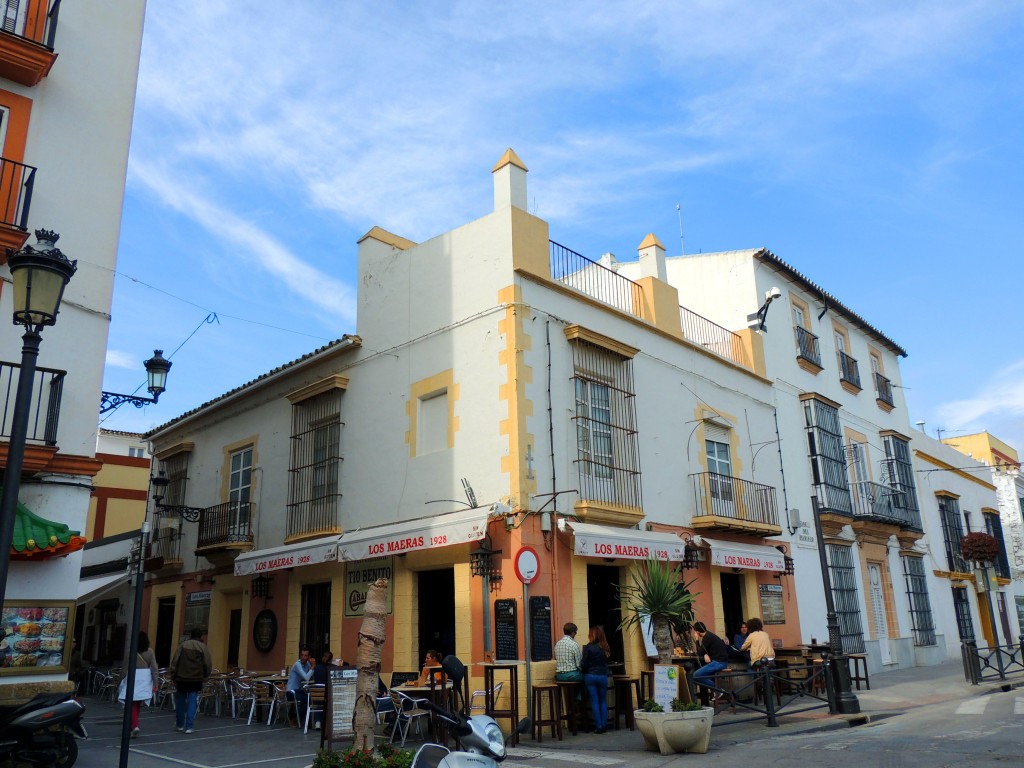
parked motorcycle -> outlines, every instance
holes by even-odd
[[[24,704],[0,707],[0,768],[19,768],[23,766],[36,766],[48,768],[72,768],[78,756],[76,737],[88,738],[82,719],[86,708],[75,698],[74,692],[60,693],[41,693]]]
[[[465,716],[459,712],[448,711],[425,700],[420,706],[433,712],[448,724],[463,749],[450,750],[442,745],[428,743],[420,747],[413,760],[411,768],[494,768],[505,759],[507,742],[512,736],[505,738],[494,719],[486,715]],[[532,720],[527,717],[520,721],[513,732],[520,734],[529,732],[532,728]]]

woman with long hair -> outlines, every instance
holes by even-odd
[[[141,707],[144,701],[148,704],[157,691],[159,683],[158,678],[158,669],[154,653],[150,647],[150,642],[146,632],[140,631],[138,641],[138,651],[133,662],[126,662],[123,666],[125,672],[122,678],[119,694],[119,699],[123,704],[126,699],[127,668],[129,663],[134,663],[136,670],[131,714],[132,738],[137,737],[140,733],[139,720]]]
[[[597,734],[606,733],[608,720],[607,693],[609,672],[608,661],[610,650],[603,628],[599,626],[589,628],[588,643],[582,650],[580,668],[584,675],[584,683],[589,693]]]

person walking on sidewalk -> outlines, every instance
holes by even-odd
[[[589,694],[596,728],[595,733],[602,734],[606,732],[608,719],[607,694],[609,672],[608,663],[610,648],[602,628],[598,626],[590,629],[588,637],[588,644],[582,649],[581,670],[584,676],[584,682]]]
[[[198,694],[202,689],[204,682],[212,672],[212,658],[208,647],[202,641],[202,630],[194,627],[190,632],[190,638],[182,643],[173,657],[169,670],[175,682],[177,694],[175,698],[176,704],[176,730],[188,734],[193,732],[194,721],[198,703]]]
[[[139,631],[138,652],[134,661],[136,669],[135,680],[131,708],[131,737],[137,737],[140,733],[140,715],[141,707],[144,702],[148,705],[158,688],[158,669],[154,653],[150,647],[150,642],[148,636],[145,632]],[[118,700],[123,704],[126,700],[127,668],[129,663],[126,659],[122,667],[126,670],[119,685]]]

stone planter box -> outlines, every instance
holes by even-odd
[[[706,753],[710,742],[712,719],[715,712],[712,708],[705,707],[697,711],[653,713],[635,709],[634,716],[637,727],[644,738],[647,750],[658,751],[663,755],[683,752]]]

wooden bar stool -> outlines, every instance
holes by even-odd
[[[542,735],[544,726],[551,726],[551,736],[562,741],[562,715],[559,684],[553,683],[549,684],[536,684],[532,686],[532,695],[534,722],[534,739],[542,743]],[[543,703],[546,697],[549,714],[548,718],[543,718]]]
[[[846,655],[849,660],[851,669],[850,674],[850,681],[855,684],[858,691],[860,690],[860,683],[864,682],[867,690],[870,690],[870,686],[866,660],[866,654],[855,653]]]
[[[562,712],[561,719],[573,736],[578,735],[578,709],[582,699],[581,695],[583,684],[579,681],[557,681],[556,683],[561,693],[560,699]]]
[[[614,724],[615,729],[618,729],[619,716],[624,716],[626,725],[631,730],[635,730],[634,711],[641,703],[641,684],[639,676],[617,675],[613,677],[615,701],[615,712],[613,721],[610,712],[610,719]],[[634,692],[638,703],[634,707]]]

